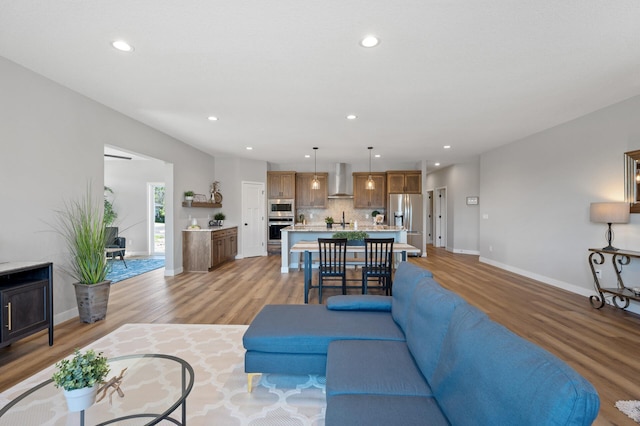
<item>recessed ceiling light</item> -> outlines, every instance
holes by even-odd
[[[437,162],[436,161],[435,166],[440,166],[440,164],[441,163]]]
[[[309,154],[305,154],[304,158],[305,157],[306,158],[310,158],[310,155]]]
[[[218,121],[218,117],[214,116],[209,116],[208,119],[210,121]]]
[[[354,120],[358,117],[356,115],[352,114],[348,115],[345,117],[349,120]]]
[[[121,40],[117,40],[112,42],[112,46],[116,49],[125,52],[131,52],[134,50],[132,46],[128,43],[125,41]]]
[[[362,47],[370,48],[378,45],[380,41],[377,37],[372,35],[369,35],[362,39],[360,43]]]
[[[379,154],[375,154],[374,156],[375,158],[379,158],[382,156]]]
[[[245,148],[247,149],[245,150],[253,150],[253,148],[249,146]]]
[[[450,145],[446,145],[442,147],[445,149],[449,149],[452,147]]]

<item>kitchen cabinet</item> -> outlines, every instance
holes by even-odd
[[[237,227],[228,227],[230,228],[217,229],[183,230],[183,270],[186,272],[207,272],[229,261],[234,260],[237,253]]]
[[[7,346],[20,339],[35,333],[41,330],[48,329],[49,335],[49,346],[53,345],[53,300],[52,263],[9,262],[0,265],[0,301],[1,305],[0,314],[1,329],[0,334],[0,347]]]
[[[272,171],[267,173],[267,190],[269,199],[293,199],[295,196],[296,174],[294,171]]]
[[[404,193],[421,194],[421,171],[412,170],[410,171],[386,171],[387,181],[387,189],[388,193]]]
[[[296,185],[295,208],[326,208],[328,193],[328,173],[324,172],[325,173],[296,173]],[[311,188],[313,177],[316,175],[320,185],[319,189],[315,190]]]
[[[380,173],[354,172],[353,175],[354,201],[354,208],[377,208],[384,209],[386,200],[386,173]],[[371,190],[366,189],[366,184],[370,174],[375,184],[375,189]]]

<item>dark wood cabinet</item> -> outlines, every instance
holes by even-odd
[[[49,346],[53,345],[53,296],[52,263],[38,263],[17,262],[0,264],[0,321],[2,328],[0,332],[0,347],[6,346],[20,339],[47,328],[49,332]]]
[[[293,171],[274,171],[272,172],[267,172],[267,191],[269,199],[293,199],[295,196],[295,189],[296,173]]]
[[[296,185],[295,208],[325,208],[326,206],[328,194],[328,173],[324,172],[319,173],[296,173]],[[315,190],[311,188],[313,177],[316,175],[319,182],[319,189]]]
[[[384,209],[386,201],[386,174],[378,172],[376,173],[358,172],[354,172],[353,175],[354,201],[354,208],[377,208]],[[375,184],[375,189],[372,190],[366,189],[366,185],[369,175],[371,176]]]
[[[421,171],[412,170],[414,171],[387,171],[386,175],[387,177],[387,189],[388,193],[410,193],[421,194]]]

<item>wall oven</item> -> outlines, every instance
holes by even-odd
[[[268,218],[268,244],[281,244],[281,229],[288,226],[292,226],[294,224],[294,220],[293,216],[289,217],[272,217]]]
[[[268,199],[268,218],[285,217],[294,217],[294,199]]]

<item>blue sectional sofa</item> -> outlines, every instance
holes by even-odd
[[[404,261],[396,271],[392,296],[336,296],[329,298],[326,305],[268,305],[256,316],[243,337],[246,373],[326,374],[326,425],[536,425],[591,425],[599,410],[599,398],[593,386],[560,359],[499,325],[455,294],[437,284],[430,272]]]

